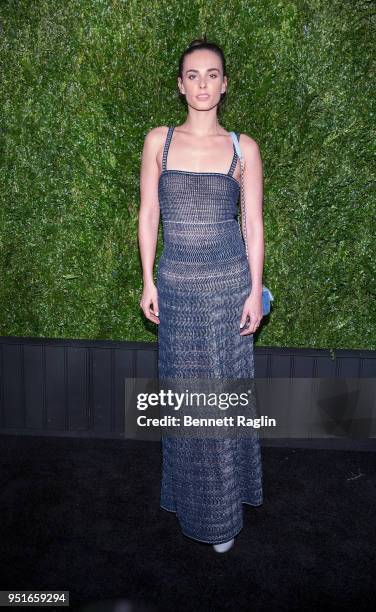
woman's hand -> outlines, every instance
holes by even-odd
[[[155,284],[151,282],[152,283],[145,284],[141,298],[140,305],[147,319],[157,324],[161,323],[158,317],[159,313],[158,308],[158,293]]]
[[[252,292],[246,300],[244,304],[243,310],[240,322],[240,327],[242,330],[240,333],[241,336],[253,334],[259,326],[261,321],[263,317],[262,296],[262,291]]]

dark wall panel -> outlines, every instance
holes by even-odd
[[[66,350],[64,346],[49,344],[45,348],[45,401],[46,421],[45,425],[46,429],[53,431],[58,430],[62,431],[69,430],[69,422],[67,408],[67,387],[66,364]]]
[[[0,433],[13,433],[29,435],[55,435],[84,437],[125,437],[125,378],[157,379],[157,344],[144,343],[9,337],[0,337]],[[327,421],[328,432],[343,438],[347,415],[350,423],[361,403],[366,407],[358,420],[359,436],[356,445],[372,446],[372,439],[365,439],[376,410],[375,395],[371,382],[376,376],[376,351],[336,351],[334,357],[329,351],[295,348],[259,347],[255,346],[255,377],[266,379],[262,390],[262,405],[266,407],[272,402],[283,402],[287,427],[291,436],[294,424],[294,411],[296,407],[309,418],[312,402],[323,396],[320,408]],[[320,439],[306,440],[312,444],[319,448],[321,443]],[[294,440],[290,438],[287,444],[294,445]],[[346,440],[347,447],[351,447],[352,441]],[[281,440],[281,444],[285,446],[287,441]],[[332,442],[326,440],[325,446]]]
[[[44,362],[45,356],[44,347],[40,345],[25,345],[23,348],[24,374],[24,390],[25,412],[25,426],[29,429],[40,429],[44,428],[46,424],[45,403],[45,371]]]
[[[21,428],[25,427],[25,415],[23,363],[23,347],[20,343],[15,345],[9,344],[4,344],[2,348],[2,410],[4,427],[9,428]]]

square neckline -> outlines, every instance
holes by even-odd
[[[233,181],[240,189],[240,184],[238,180],[234,178],[230,172],[235,170],[238,158],[238,156],[234,145],[233,143],[233,148],[234,152],[229,169],[227,173],[223,172],[218,172],[212,171],[202,172],[185,170],[175,169],[166,169],[168,154],[173,134],[176,126],[169,126],[168,131],[165,142],[163,151],[162,166],[162,171],[160,175],[159,180],[160,180],[163,174],[170,173],[175,173],[191,175],[216,176],[222,176],[227,177]],[[234,163],[235,159],[236,161],[235,166]]]

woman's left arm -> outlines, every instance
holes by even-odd
[[[263,215],[263,165],[260,150],[257,142],[245,134],[241,134],[240,144],[245,161],[244,174],[244,183],[246,227],[248,254],[251,278],[251,292],[245,303],[240,323],[243,328],[249,315],[249,324],[243,331],[241,335],[251,334],[257,329],[263,317],[262,302],[263,271],[264,261],[264,238]]]

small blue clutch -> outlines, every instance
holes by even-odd
[[[263,316],[264,316],[270,313],[271,301],[275,300],[270,290],[264,285],[263,284],[262,293],[262,298]]]

